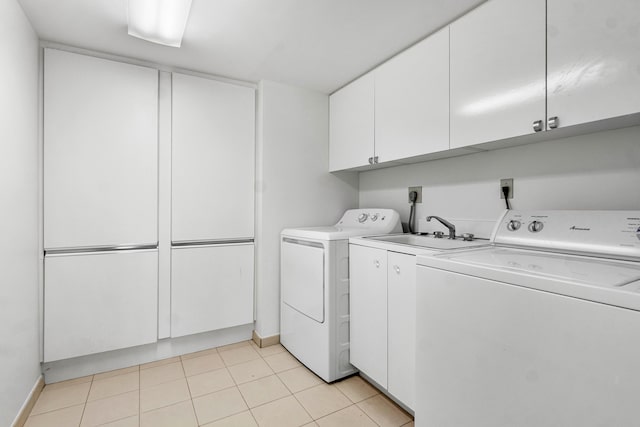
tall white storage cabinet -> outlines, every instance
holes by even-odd
[[[51,49],[45,49],[44,110],[44,249],[108,246],[157,243],[157,151],[158,70]]]
[[[157,337],[157,152],[158,71],[152,69],[46,48],[44,62],[44,237],[45,261],[44,278],[44,362],[154,342]]]
[[[197,77],[173,73],[172,86],[172,270],[171,293],[171,336],[175,337],[246,324],[253,322],[254,211],[255,89]]]

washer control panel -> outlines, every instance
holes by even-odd
[[[559,211],[527,211],[507,210],[494,229],[492,239],[494,243],[517,246],[580,253],[594,254],[640,260],[640,211],[579,211],[575,210]]]
[[[399,216],[397,212],[391,209],[352,209],[346,211],[336,225],[338,227],[361,227],[369,229],[372,229],[372,234],[375,234],[379,229],[382,234],[384,229],[395,225],[399,220]]]

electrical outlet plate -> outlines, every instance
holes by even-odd
[[[514,193],[514,189],[513,180],[514,179],[511,178],[507,179],[502,179],[500,180],[500,184],[499,191],[501,200],[502,199],[504,199],[504,195],[502,191],[502,187],[509,187],[509,199],[513,199]]]
[[[412,191],[416,191],[417,192],[417,196],[416,203],[422,203],[422,186],[416,186],[414,187],[408,187],[408,192],[407,194],[408,198],[408,202],[411,203],[411,201],[409,197],[409,195]]]

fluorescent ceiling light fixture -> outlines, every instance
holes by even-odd
[[[188,18],[192,0],[128,0],[128,34],[151,42],[173,47],[180,47]]]

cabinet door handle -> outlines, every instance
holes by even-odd
[[[376,268],[379,268],[380,266],[380,261],[378,260],[374,260],[374,266],[375,264]]]
[[[377,164],[378,162],[378,156],[374,156],[376,157],[373,157],[374,163]]]
[[[394,268],[397,274],[400,274],[400,267],[396,265],[395,264]]]
[[[368,160],[368,162],[370,165],[373,164],[373,157],[369,157]]]
[[[548,126],[550,129],[554,129],[558,127],[559,123],[559,119],[557,116],[553,116],[553,117],[548,118],[548,123],[547,121]]]
[[[537,120],[533,122],[533,129],[535,132],[539,132],[543,130],[543,121],[541,120]]]

